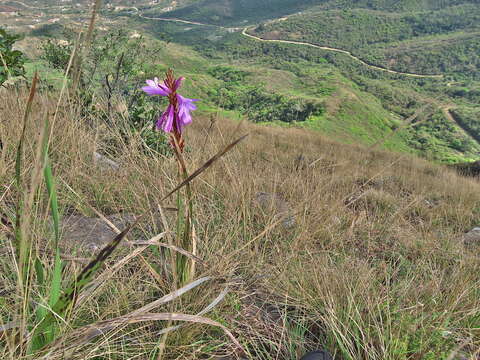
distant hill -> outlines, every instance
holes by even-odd
[[[314,8],[327,9],[342,8],[340,9],[362,8],[375,10],[392,11],[411,11],[436,10],[451,6],[465,4],[480,4],[480,0],[301,0],[199,0],[192,4],[161,15],[166,17],[179,18],[193,21],[206,22],[219,25],[236,25],[262,21],[268,19],[272,19],[295,13],[301,11],[306,11]]]
[[[433,10],[411,11],[396,11],[374,10],[364,8],[316,9],[291,16],[286,20],[261,24],[255,29],[256,34],[264,38],[304,41],[319,45],[338,48],[349,51],[369,63],[399,71],[429,74],[461,73],[480,79],[480,6],[470,3]]]
[[[329,0],[306,0],[302,1],[294,0],[202,0],[188,6],[161,15],[163,16],[210,23],[220,25],[237,25],[261,21],[268,19],[272,19],[300,11],[319,5],[327,3]]]

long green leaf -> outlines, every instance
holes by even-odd
[[[50,298],[49,303],[51,307],[57,302],[60,296],[61,288],[61,280],[62,262],[60,256],[59,239],[60,241],[60,226],[58,202],[54,178],[48,155],[48,138],[46,137],[43,145],[44,169],[44,176],[47,188],[53,223],[55,238],[54,236],[53,250],[55,254],[54,270],[50,290]],[[45,119],[45,128],[49,129],[48,118]]]
[[[48,146],[46,146],[44,175],[47,187],[49,197],[54,229],[55,238],[54,243],[54,251],[55,255],[54,262],[54,267],[50,287],[50,292],[49,305],[52,306],[59,300],[61,293],[62,269],[62,263],[60,255],[59,241],[60,237],[58,203],[54,180],[48,156]],[[47,341],[48,342],[54,341],[54,332],[50,332]]]
[[[36,273],[37,285],[40,289],[43,289],[45,284],[45,274],[44,267],[41,261],[38,257],[35,257],[34,263],[35,273]],[[36,310],[36,315],[37,319],[43,319],[46,314],[46,310],[43,306],[39,306]]]
[[[62,269],[62,263],[60,255],[59,243],[60,237],[60,225],[57,194],[53,174],[48,155],[49,147],[49,142],[50,124],[46,115],[44,125],[44,136],[41,141],[41,157],[43,165],[43,173],[46,184],[54,230],[53,253],[55,253],[53,271],[50,280],[49,289],[49,293],[44,297],[48,297],[48,305],[51,307],[57,302],[61,295]],[[54,340],[56,329],[56,324],[50,324],[49,329],[41,329],[46,331],[40,332],[38,327],[34,333],[32,341],[32,347],[29,351],[34,351],[42,347],[46,344]],[[40,325],[48,314],[47,308],[41,304],[37,309],[36,313],[37,317],[37,323]]]

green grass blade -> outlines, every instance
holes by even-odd
[[[60,256],[60,250],[59,246],[60,232],[58,203],[53,174],[48,157],[48,153],[45,153],[45,162],[44,175],[47,187],[49,197],[55,237],[53,246],[55,255],[54,269],[50,289],[50,298],[49,303],[52,307],[58,300],[61,292],[61,282],[62,262]],[[46,152],[48,148],[46,144]]]
[[[39,289],[43,289],[45,284],[45,274],[44,267],[42,263],[38,257],[36,257],[34,262],[34,266],[36,275],[37,285]],[[36,315],[37,319],[43,319],[46,314],[46,310],[43,306],[39,306],[36,310]]]
[[[60,237],[60,220],[57,195],[55,185],[54,177],[48,155],[49,135],[42,138],[41,149],[43,168],[43,174],[46,185],[54,231],[53,252],[55,254],[54,261],[53,271],[50,278],[50,283],[43,288],[49,288],[48,299],[48,304],[51,308],[59,299],[61,294],[62,270],[62,263],[60,255],[59,243]],[[44,328],[40,331],[36,330],[34,334],[30,351],[34,351],[53,341],[57,330],[56,323],[51,323],[48,328]],[[45,306],[40,305],[36,310],[37,320],[37,324],[41,324],[49,313]],[[49,134],[49,122],[47,116],[44,123],[44,134]]]
[[[50,289],[49,305],[52,306],[59,300],[61,293],[62,271],[62,263],[60,255],[59,241],[60,237],[58,203],[54,179],[48,156],[48,143],[46,143],[44,148],[45,154],[45,161],[44,176],[50,201],[50,205],[54,229],[54,251],[55,255],[54,264],[54,268],[51,280]],[[46,341],[50,342],[54,340],[55,331],[50,331]]]
[[[43,287],[45,280],[44,270],[43,265],[38,257],[36,258],[35,259],[35,263],[34,265],[36,274],[37,284],[39,287]]]
[[[50,202],[51,213],[53,222],[55,239],[54,242],[54,248],[57,249],[59,244],[60,234],[60,225],[58,203],[54,179],[50,163],[48,156],[46,153],[45,158],[45,162],[44,175],[45,179]]]

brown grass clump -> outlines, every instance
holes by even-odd
[[[208,317],[226,326],[243,345],[251,359],[295,359],[308,350],[325,347],[338,359],[460,359],[459,354],[471,360],[479,357],[480,265],[477,248],[464,248],[461,235],[479,223],[480,185],[476,181],[458,176],[451,170],[409,156],[336,143],[308,130],[274,128],[219,119],[209,128],[209,120],[199,117],[186,132],[187,144],[185,156],[191,172],[240,135],[248,132],[250,136],[194,181],[195,225],[198,248],[197,278],[213,275],[214,280],[188,293],[162,312],[200,313],[228,285],[229,293],[208,313]],[[177,166],[174,158],[146,152],[138,135],[122,137],[124,122],[119,117],[110,127],[94,117],[80,115],[66,103],[58,111],[51,144],[51,158],[57,183],[61,213],[95,216],[94,209],[104,215],[149,213],[149,218],[129,237],[130,241],[149,238],[165,230],[155,209],[159,200],[177,184]],[[140,256],[136,256],[82,304],[73,315],[73,327],[79,328],[91,319],[108,319],[123,316],[172,291],[164,252],[148,249]],[[149,359],[158,355],[159,333],[168,322],[150,322],[127,326],[99,337],[70,353],[69,358]],[[0,201],[2,213],[11,219],[14,213],[15,190],[13,186],[16,145],[20,136],[24,93],[9,91],[0,97],[0,135],[3,147],[0,157]],[[196,359],[239,354],[221,329],[192,323],[169,334],[163,352],[164,359]],[[55,95],[40,94],[35,101],[27,132],[26,163],[32,167],[40,123],[56,107]],[[255,206],[257,192],[276,194],[288,203],[295,218],[295,227],[283,228],[281,218]],[[7,251],[0,262],[1,318],[7,321],[15,303],[9,292],[12,286],[12,258]],[[47,202],[41,197],[35,204],[34,236],[44,245],[50,234]],[[93,165],[93,152],[112,148],[108,144],[115,144],[115,160],[121,164],[119,171],[102,170]],[[1,247],[9,249],[9,227],[2,226],[0,233]],[[11,349],[1,341],[0,357],[11,358]],[[81,268],[77,262],[69,262],[65,271],[73,274]],[[116,252],[120,259],[136,249],[126,246]],[[49,254],[44,252],[43,261],[49,264]],[[163,205],[175,207],[174,200]]]

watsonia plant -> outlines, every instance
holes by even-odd
[[[171,135],[170,142],[176,156],[179,168],[179,178],[188,179],[188,174],[187,167],[182,154],[184,149],[185,143],[182,134],[184,127],[192,122],[190,111],[196,110],[194,103],[196,99],[185,98],[176,92],[184,80],[183,76],[175,80],[173,69],[169,69],[166,73],[165,79],[161,84],[157,78],[145,81],[148,84],[141,89],[149,95],[160,95],[168,98],[169,103],[167,108],[157,120],[156,127]],[[176,229],[177,241],[175,245],[192,252],[196,256],[196,246],[193,234],[193,202],[191,185],[188,182],[185,187],[185,193],[182,197],[181,191],[177,193],[177,202],[178,212]],[[176,277],[181,285],[194,277],[194,261],[188,263],[188,259],[183,254],[178,254],[175,261]]]

